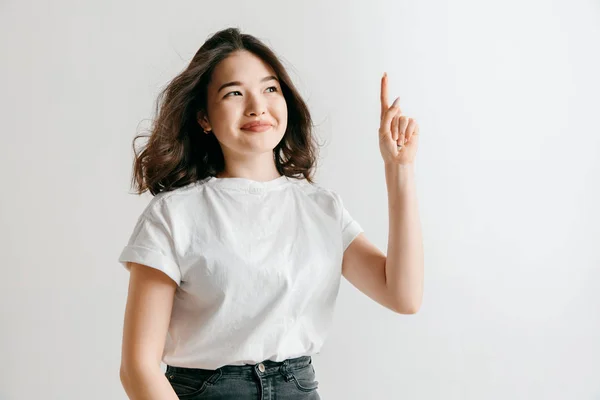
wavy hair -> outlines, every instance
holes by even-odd
[[[206,113],[207,101],[207,88],[216,66],[234,52],[244,50],[253,53],[273,68],[280,82],[283,94],[287,104],[288,122],[283,138],[273,150],[276,167],[280,174],[299,179],[305,178],[308,182],[313,183],[313,173],[316,166],[318,144],[314,140],[312,119],[308,108],[275,53],[254,36],[241,33],[238,28],[228,28],[213,34],[198,50],[185,70],[169,82],[167,86],[160,92],[156,101],[156,117],[153,121],[149,135],[137,135],[133,140],[134,155],[132,185],[136,190],[136,194],[142,194],[148,189],[153,196],[161,192],[170,191],[210,176],[215,176],[224,170],[225,162],[221,146],[214,134],[205,134],[197,119],[198,111]],[[135,146],[136,140],[148,136],[148,141],[138,154]]]

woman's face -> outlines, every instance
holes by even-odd
[[[233,154],[264,153],[269,152],[271,157],[273,148],[282,140],[287,127],[287,106],[278,79],[262,80],[268,77],[275,76],[273,69],[261,59],[248,51],[237,51],[220,63],[215,69],[208,87],[207,98],[208,119],[204,114],[199,114],[199,122],[204,130],[212,130],[220,143],[226,157]],[[242,125],[259,120],[270,123],[272,127],[264,132],[241,129]]]

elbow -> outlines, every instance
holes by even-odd
[[[128,392],[129,394],[129,385],[127,379],[127,374],[126,370],[122,367],[121,366],[119,373],[119,374],[121,385],[127,394]]]
[[[121,382],[124,387],[126,383],[126,382],[128,378],[128,373],[126,368],[123,368],[125,367],[121,365],[119,372],[119,377]]]
[[[130,366],[126,364],[122,363],[120,367],[119,374],[120,380],[123,386],[125,387],[135,376],[139,376],[141,372],[140,368],[134,369]]]
[[[409,307],[411,308],[406,308],[398,309],[395,311],[399,314],[406,315],[416,314],[418,312],[419,308],[417,307]]]
[[[398,314],[408,315],[413,314],[415,314],[420,310],[421,304],[420,302],[399,302],[395,309]]]
[[[157,362],[153,360],[151,361],[143,361],[137,360],[135,361],[123,361],[121,362],[119,374],[120,380],[124,386],[129,383],[136,382],[141,379],[144,380],[148,375],[152,375],[158,370],[162,375],[162,371],[160,368],[160,361]]]

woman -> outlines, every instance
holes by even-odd
[[[138,195],[149,189],[154,196],[137,221],[130,238],[118,259],[131,273],[125,317],[120,377],[127,395],[133,399],[259,399],[269,396],[293,399],[320,399],[311,355],[319,353],[329,327],[342,272],[362,291],[393,311],[404,312],[385,286],[385,256],[363,236],[361,226],[349,215],[337,193],[318,186],[311,180],[317,157],[309,111],[275,54],[257,39],[231,28],[216,33],[202,45],[187,68],[159,95],[160,108],[146,147],[136,156],[133,175]],[[393,126],[392,117],[398,117],[398,107],[386,111],[387,126]],[[377,262],[377,269],[365,267],[367,261]],[[160,367],[161,360],[168,366],[164,375]]]

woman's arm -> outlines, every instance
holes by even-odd
[[[397,165],[386,165],[385,170],[388,195],[389,230],[388,239],[387,258],[385,266],[386,283],[399,308],[405,310],[409,313],[416,313],[421,306],[424,287],[424,255],[422,233],[417,201],[414,165],[401,166]]]
[[[160,367],[161,359],[171,315],[173,300],[177,284],[163,272],[151,267],[135,263],[129,263],[130,269],[130,277],[127,302],[124,323],[120,377],[123,387],[130,399],[159,400],[171,399],[177,400],[178,398]]]

